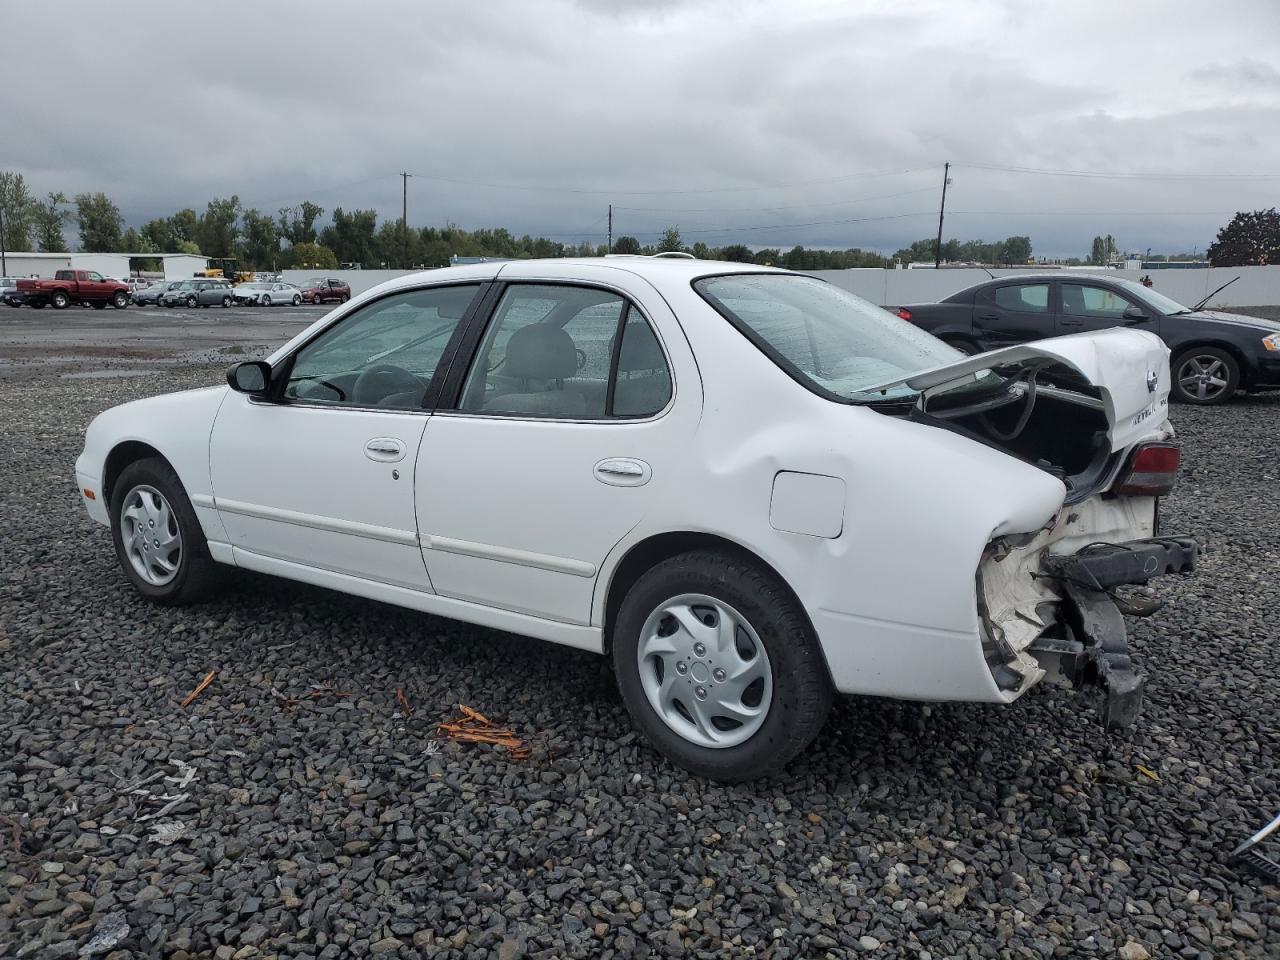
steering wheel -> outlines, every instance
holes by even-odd
[[[425,391],[425,383],[413,373],[404,368],[391,364],[376,364],[361,372],[351,388],[351,400],[357,404],[373,405],[394,394],[421,390]]]

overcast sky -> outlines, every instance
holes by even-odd
[[[230,193],[267,211],[310,198],[327,209],[375,207],[383,217],[400,216],[400,170],[409,170],[409,221],[415,227],[445,222],[604,242],[606,204],[615,203],[615,233],[650,238],[674,223],[688,242],[894,248],[935,232],[943,161],[954,163],[945,234],[963,239],[1028,234],[1038,255],[1084,255],[1094,234],[1112,232],[1122,248],[1171,252],[1205,247],[1233,211],[1280,204],[1280,4],[1273,0],[1078,0],[1055,4],[1017,0],[913,0],[909,3],[544,0],[462,3],[302,0],[253,4],[10,0],[4,4],[0,168],[22,171],[33,191],[105,191],[133,224]],[[979,165],[1163,176],[1167,179],[1067,176],[985,169]]]

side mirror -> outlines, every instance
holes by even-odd
[[[253,396],[261,396],[265,393],[270,382],[271,368],[265,361],[245,361],[234,365],[227,370],[227,381],[230,387],[235,391]]]
[[[1127,322],[1138,322],[1145,321],[1149,319],[1148,315],[1139,307],[1135,305],[1131,305],[1124,310],[1123,317]]]

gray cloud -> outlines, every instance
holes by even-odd
[[[1201,250],[1233,210],[1276,205],[1280,179],[1208,179],[1226,174],[1280,172],[1280,10],[1269,0],[1236,3],[1208,18],[1199,2],[1082,2],[1055,8],[1001,0],[888,4],[721,2],[643,4],[565,0],[458,5],[401,1],[354,5],[326,0],[260,3],[253,18],[214,15],[197,5],[144,1],[110,17],[88,0],[11,11],[7,37],[58,35],[62,45],[54,63],[43,45],[7,42],[0,77],[8,94],[1,167],[23,171],[35,190],[106,191],[134,223],[231,193],[268,211],[309,197],[327,208],[372,207],[398,217],[401,169],[410,171],[410,221],[603,239],[606,203],[616,203],[615,230],[649,236],[676,222],[690,240],[894,248],[933,231],[943,160],[955,162],[947,235],[992,238],[1029,233],[1039,254],[1081,254],[1095,233],[1110,232],[1126,247]],[[1144,181],[986,170],[989,165],[1058,170],[1161,173],[1178,177]]]

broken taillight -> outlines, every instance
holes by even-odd
[[[1133,451],[1125,468],[1121,473],[1113,489],[1117,495],[1142,496],[1164,496],[1172,491],[1180,465],[1180,446],[1169,443],[1148,443],[1139,446]]]
[[[906,307],[899,307],[896,313],[898,317],[908,322],[912,321],[912,314]]]

